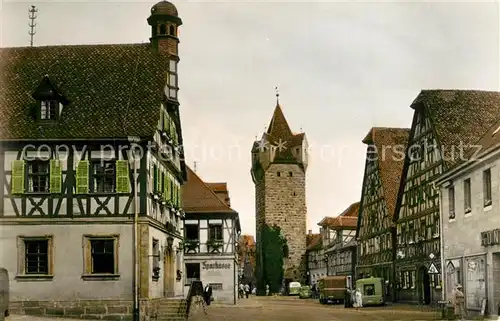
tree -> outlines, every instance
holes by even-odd
[[[260,242],[257,253],[257,285],[258,295],[265,295],[266,287],[269,284],[269,294],[276,293],[280,291],[284,274],[283,266],[284,264],[284,259],[287,255],[288,249],[286,238],[283,236],[279,227],[275,225],[271,227],[266,224],[264,224],[260,232]]]

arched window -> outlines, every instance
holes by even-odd
[[[159,34],[162,35],[166,35],[166,25],[162,24],[161,24],[159,28]]]
[[[176,36],[175,32],[175,28],[172,24],[169,29],[169,34],[172,36]]]

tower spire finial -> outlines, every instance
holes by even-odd
[[[279,90],[277,85],[275,88],[277,103],[278,106],[279,104]]]

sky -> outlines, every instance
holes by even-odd
[[[173,1],[183,21],[180,31],[179,96],[182,127],[188,165],[192,167],[195,161],[197,174],[207,182],[227,182],[233,208],[239,212],[243,233],[255,234],[254,186],[250,174],[252,144],[256,137],[260,138],[271,118],[276,103],[275,86],[279,88],[281,105],[292,131],[304,131],[310,144],[310,154],[306,185],[308,230],[318,231],[317,223],[325,216],[336,216],[352,203],[360,200],[366,147],[361,141],[372,126],[410,128],[412,117],[411,103],[422,89],[466,89],[499,90],[499,29],[497,4],[492,2],[357,2],[235,1]],[[33,1],[0,0],[0,47],[29,46],[28,10],[32,3],[38,7],[35,46],[71,44],[138,43],[149,41],[150,29],[146,21],[154,1]]]

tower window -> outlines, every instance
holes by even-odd
[[[171,36],[175,36],[175,28],[172,24],[169,29],[169,33]]]
[[[289,177],[293,177],[293,172],[289,172]]]
[[[277,176],[280,177],[281,175],[281,173],[279,172],[277,172]]]
[[[162,24],[159,27],[159,34],[162,35],[166,35],[167,33],[166,25]]]

